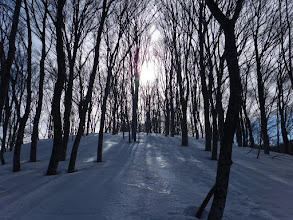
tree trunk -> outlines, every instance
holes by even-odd
[[[246,107],[243,101],[242,102],[242,108],[244,113],[246,125],[247,129],[248,127],[249,137],[250,147],[253,148],[254,148],[255,145],[254,140],[253,134],[251,126],[250,120],[247,113],[246,108]]]
[[[241,146],[246,147],[247,147],[247,138],[248,140],[247,130],[245,129],[244,122],[243,118],[242,111],[240,111],[240,123],[242,134],[242,141],[243,145]]]
[[[169,81],[169,86],[170,90],[169,88],[170,100],[170,111],[171,115],[170,128],[171,137],[174,137],[175,133],[175,118],[174,103],[173,104],[174,97],[172,85],[173,70],[171,66]]]
[[[126,120],[127,124],[128,132],[129,132],[128,139],[129,143],[131,143],[131,133],[130,124],[128,116],[127,103],[127,98],[126,98],[125,113]]]
[[[147,104],[147,111],[146,115],[147,121],[147,134],[150,133],[151,133],[151,126],[152,128],[151,123],[151,112],[150,105],[151,99],[149,94],[146,99],[148,100],[146,100]]]
[[[218,116],[218,123],[219,129],[218,135],[220,140],[222,139],[223,135],[224,117],[224,111],[222,105],[222,92],[221,90],[223,73],[224,69],[224,63],[225,59],[224,54],[220,57],[220,62],[219,69],[217,73],[217,82],[218,88],[217,86],[216,101],[216,108]]]
[[[60,160],[65,162],[66,158],[67,148],[70,130],[70,120],[72,105],[73,82],[74,80],[74,70],[77,54],[78,49],[80,46],[80,41],[81,35],[80,31],[83,27],[80,26],[83,21],[79,19],[79,15],[78,14],[80,9],[79,6],[79,2],[74,5],[74,13],[73,18],[74,24],[74,36],[73,51],[71,55],[71,53],[70,42],[66,42],[66,45],[69,63],[69,74],[67,87],[65,95],[65,102],[64,123],[64,128],[63,143],[61,151],[61,156]]]
[[[199,23],[200,21],[198,32],[199,38],[199,42],[200,66],[200,74],[202,89],[202,93],[204,101],[204,113],[205,133],[205,150],[207,151],[211,151],[211,130],[209,116],[210,118],[209,111],[209,98],[208,91],[206,83],[205,69],[204,58],[204,46],[205,34],[203,28],[204,23],[203,18],[204,20],[203,9],[203,3],[200,3],[199,16]]]
[[[26,0],[24,0],[25,6],[26,15],[27,19],[26,20],[28,31],[28,37],[27,58],[27,96],[25,112],[22,118],[20,118],[20,125],[18,130],[16,142],[14,151],[13,162],[13,172],[21,171],[20,170],[20,156],[21,146],[23,142],[24,132],[26,124],[27,121],[29,116],[31,103],[31,86],[32,66],[32,35],[30,23],[30,18]],[[20,112],[18,114],[20,117]]]
[[[0,156],[2,166],[3,165],[5,165],[4,152],[5,151],[4,147],[1,147]]]
[[[134,142],[136,142],[136,138],[137,124],[137,115],[138,99],[138,94],[139,82],[139,78],[137,77],[135,77],[135,87],[134,96],[132,100],[133,102],[132,120],[132,140],[133,138]]]
[[[182,141],[181,145],[184,146],[188,146],[188,138],[187,119],[187,105],[189,89],[188,86],[188,78],[187,81],[187,85],[186,98],[184,94],[184,93],[182,73],[181,59],[180,54],[177,49],[177,45],[176,42],[177,38],[176,29],[174,29],[173,38],[173,42],[175,61],[175,69],[177,76],[177,81],[179,89],[179,98],[181,106],[181,112],[179,113],[182,113],[181,123]],[[179,116],[178,119],[180,118]]]
[[[193,91],[191,92],[192,98],[192,114],[193,118],[192,116],[194,123],[195,133],[196,139],[199,139],[199,132],[198,127],[197,123],[198,125],[197,115],[198,111],[197,102],[197,97],[196,92],[197,94],[197,88],[196,83],[198,82],[195,82]]]
[[[286,118],[284,106],[285,106],[284,100],[283,87],[282,76],[279,77],[281,78],[277,80],[278,86],[278,105],[279,115],[281,122],[281,132],[284,145],[284,153],[288,153],[289,143],[288,137],[288,133],[286,127],[286,123],[285,116]]]
[[[231,158],[232,154],[232,148],[233,140],[237,124],[237,120],[239,112],[241,101],[241,87],[240,72],[238,64],[237,53],[234,31],[234,25],[230,25],[225,28],[225,48],[227,56],[227,62],[230,80],[230,96],[226,119],[224,126],[223,138],[221,142],[221,146],[218,164],[217,176],[216,181],[216,189],[210,213],[208,219],[221,219],[222,217],[226,201],[229,180],[230,168],[232,162]]]
[[[214,194],[215,190],[215,184],[210,190],[203,202],[199,208],[197,212],[195,217],[197,218],[201,218],[202,213],[204,210],[209,201]]]
[[[46,27],[47,9],[47,5],[45,5],[45,13],[43,19],[43,24],[41,36],[42,48],[42,53],[40,63],[40,76],[38,94],[39,94],[37,107],[36,110],[36,114],[34,118],[33,125],[33,131],[31,139],[30,162],[36,162],[37,160],[37,153],[36,155],[37,149],[37,142],[39,134],[39,122],[42,109],[43,97],[44,78],[45,76],[45,68],[46,48]]]
[[[212,154],[211,159],[213,160],[217,160],[217,156],[218,152],[217,154],[218,144],[218,129],[217,118],[217,114],[216,109],[213,108],[212,110],[213,124],[213,141]]]
[[[5,164],[4,153],[6,150],[6,145],[7,133],[8,129],[9,119],[11,115],[11,111],[12,103],[10,107],[9,102],[9,98],[7,95],[5,102],[5,119],[3,125],[3,131],[2,142],[0,155],[1,159],[1,164],[3,165]]]
[[[90,101],[89,106],[87,117],[87,127],[86,136],[88,136],[90,132],[92,132],[91,119],[92,105],[92,101],[91,103]],[[90,129],[91,126],[91,130]]]
[[[136,39],[136,51],[134,59],[134,68],[135,82],[134,95],[132,99],[133,103],[131,104],[133,105],[132,108],[132,138],[135,142],[136,140],[137,122],[137,116],[138,102],[138,98],[139,80],[138,70],[137,68],[139,56],[139,49],[137,40],[137,36]],[[135,34],[137,34],[136,32]]]
[[[214,17],[217,19],[224,31],[225,37],[225,48],[226,58],[228,69],[230,81],[230,95],[228,108],[226,116],[226,120],[224,126],[223,138],[221,142],[220,154],[219,156],[217,173],[216,182],[216,187],[213,201],[211,209],[208,218],[209,220],[222,218],[225,206],[228,188],[229,181],[230,167],[232,163],[231,156],[232,158],[232,148],[233,140],[237,124],[237,118],[240,110],[241,102],[241,84],[240,71],[238,61],[238,56],[236,44],[236,38],[234,32],[235,23],[238,18],[243,4],[243,0],[238,0],[236,4],[236,8],[232,20],[226,18],[224,14],[220,10],[217,5],[213,0],[206,0],[206,3]]]
[[[99,26],[98,33],[96,38],[95,53],[94,58],[93,69],[92,69],[89,81],[88,90],[85,99],[80,102],[80,110],[79,108],[80,116],[80,121],[77,135],[72,150],[69,167],[68,168],[68,172],[74,172],[76,158],[79,146],[79,143],[84,131],[85,120],[87,109],[88,111],[88,106],[91,101],[92,96],[92,92],[96,74],[99,60],[99,52],[101,40],[101,38],[103,31],[104,25],[107,15],[109,8],[111,4],[107,5],[107,0],[103,0],[103,9]]]
[[[109,70],[107,78],[106,86],[105,90],[105,94],[103,98],[103,102],[101,108],[101,114],[100,127],[99,134],[98,145],[97,158],[97,162],[102,162],[102,157],[103,139],[104,127],[105,123],[106,109],[107,100],[109,93],[110,88],[111,70]]]
[[[0,73],[1,71],[0,98],[0,121],[2,121],[2,113],[3,107],[5,103],[6,95],[9,87],[10,79],[10,72],[12,64],[14,59],[15,51],[15,41],[18,28],[19,18],[21,5],[22,1],[20,0],[16,0],[15,3],[15,7],[13,16],[12,25],[9,37],[9,47],[8,52],[7,59],[3,58],[3,63],[1,63],[1,68]]]
[[[292,17],[290,17],[290,8],[288,6],[288,0],[285,0],[286,6],[286,20],[288,32],[288,70],[287,70],[291,83],[292,89],[293,87],[293,65],[292,56],[293,58],[292,51],[292,32],[291,27],[292,21]],[[292,13],[292,10],[291,11]]]
[[[209,73],[208,77],[209,81],[208,87],[209,85],[208,92],[208,96],[210,104],[212,117],[212,138],[213,142],[212,147],[212,153],[211,160],[217,160],[218,140],[218,132],[217,113],[216,106],[214,105],[213,94],[213,87],[215,87],[214,83],[213,70],[214,66],[213,68],[212,56],[211,53],[209,49],[207,49],[208,63]],[[209,40],[210,39],[207,39],[207,43],[206,48],[211,48],[211,46]],[[206,31],[207,29],[207,24],[206,22],[204,23],[205,29]],[[218,88],[221,87],[221,82],[219,85],[218,83]],[[217,95],[216,93],[216,99],[217,97],[218,93]],[[218,92],[220,91],[218,90],[217,90]],[[221,61],[221,56],[220,59]],[[218,82],[220,81],[219,79]]]
[[[84,132],[85,118],[86,113],[83,111],[86,111],[86,107],[82,104],[85,104],[82,102],[81,106],[84,106],[79,109],[80,121],[78,131],[75,139],[73,145],[70,158],[68,169],[68,173],[73,173],[75,170],[75,164],[78,151],[80,141],[82,136]]]
[[[66,73],[65,56],[63,48],[64,44],[63,43],[63,37],[62,30],[64,26],[63,15],[63,8],[66,0],[59,0],[57,8],[57,20],[55,23],[57,39],[56,47],[58,68],[57,80],[55,84],[54,93],[52,103],[52,112],[54,128],[54,134],[53,147],[49,164],[47,171],[47,175],[56,175],[59,161],[61,158],[61,153],[63,141],[62,134],[62,125],[61,118],[60,105],[61,97],[63,89]]]
[[[113,105],[112,114],[113,122],[112,131],[112,135],[113,135],[117,134],[118,130],[117,132],[118,125],[117,127],[117,122],[115,122],[119,119],[117,117],[116,119],[116,114],[118,110],[118,98],[117,83],[117,79],[114,79],[113,88],[114,101]]]
[[[165,84],[166,82],[165,95],[165,136],[168,136],[170,133],[170,110],[168,92],[169,91],[168,86],[169,88],[168,83],[168,77],[166,72],[166,80]]]
[[[242,133],[243,132],[241,126],[240,116],[239,114],[237,121],[236,135],[236,139],[237,141],[238,147],[242,147],[243,146]]]
[[[14,120],[12,121],[16,121],[14,123],[13,130],[10,141],[10,151],[12,151],[15,144],[17,133],[17,132],[19,125],[19,119],[16,115],[16,114],[15,112],[13,118]]]
[[[75,58],[69,58],[70,60],[69,76],[67,88],[65,95],[65,103],[64,122],[64,129],[63,127],[64,132],[63,141],[60,158],[60,161],[65,161],[66,159],[67,148],[70,130],[70,119],[72,104],[72,100],[73,84],[73,80],[74,68]]]
[[[263,139],[264,148],[264,152],[265,154],[269,154],[269,138],[267,130],[267,119],[265,105],[265,101],[264,88],[261,70],[261,58],[259,57],[258,46],[257,35],[254,36],[255,56],[257,68],[257,77],[258,91],[258,95],[260,107],[261,119],[261,132]]]
[[[188,146],[188,136],[187,119],[187,103],[186,103],[187,101],[185,99],[180,102],[184,103],[182,105],[182,112],[183,110],[182,115],[183,115],[181,123],[182,135],[182,146]]]

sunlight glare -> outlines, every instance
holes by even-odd
[[[143,84],[152,83],[155,79],[155,64],[151,61],[149,62],[147,62],[143,63],[141,71],[140,82]]]

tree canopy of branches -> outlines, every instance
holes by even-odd
[[[103,162],[103,136],[106,131],[115,135],[120,132],[128,132],[128,142],[139,142],[139,132],[154,133],[163,133],[167,136],[181,135],[181,146],[188,147],[189,138],[205,138],[205,151],[211,151],[209,159],[218,160],[218,169],[215,183],[198,213],[198,217],[208,200],[214,196],[209,219],[218,219],[222,217],[227,195],[230,169],[232,164],[232,147],[234,142],[239,147],[250,147],[258,150],[257,159],[261,156],[260,151],[269,154],[272,150],[293,155],[292,137],[293,125],[293,67],[292,36],[293,2],[286,0],[255,1],[251,0],[216,1],[212,0],[162,0],[156,1],[132,0],[17,0],[13,1],[3,0],[0,4],[0,128],[1,148],[0,155],[1,163],[5,165],[5,151],[14,149],[13,171],[21,171],[21,145],[25,142],[31,142],[30,162],[37,162],[37,141],[41,138],[53,138],[52,152],[46,175],[57,175],[59,162],[68,160],[68,145],[70,138],[74,139],[68,166],[68,173],[75,172],[80,142],[84,134],[98,133],[96,162]],[[152,66],[156,72],[151,80],[144,83],[142,75],[152,73],[144,66]]]

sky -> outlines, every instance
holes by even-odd
[[[153,60],[145,62],[144,62],[142,66],[141,71],[140,82],[143,84],[147,84],[148,82],[151,83],[155,80],[156,74],[156,69],[155,64]]]

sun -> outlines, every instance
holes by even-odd
[[[153,61],[148,61],[150,62],[144,62],[141,69],[140,82],[143,84],[151,83],[155,80],[156,74],[156,70],[155,65]]]

